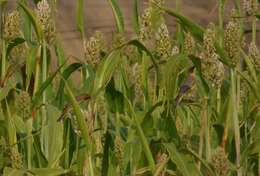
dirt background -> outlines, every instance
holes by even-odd
[[[73,55],[78,57],[82,57],[83,55],[82,43],[80,39],[80,35],[78,31],[77,31],[75,19],[76,19],[76,0],[58,0],[58,6],[56,20],[57,23],[58,35],[62,42],[66,55]],[[109,40],[115,31],[115,22],[111,8],[107,0],[86,0],[84,5],[85,23],[85,31],[88,37],[96,30],[102,31]],[[181,10],[184,15],[191,18],[200,24],[206,26],[210,21],[217,22],[217,12],[218,10],[216,4],[217,0],[183,0],[181,6]],[[133,0],[118,0],[123,13],[125,19],[126,31],[127,33],[131,34],[132,32]],[[172,17],[166,16],[168,27],[169,25],[170,30],[174,30],[176,23]],[[165,0],[167,7],[171,8],[175,8],[175,0]],[[140,12],[147,4],[147,0],[139,0],[141,9],[140,8]],[[226,15],[230,11],[233,5],[230,2],[226,7]]]

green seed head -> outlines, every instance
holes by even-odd
[[[161,57],[169,57],[171,55],[172,47],[170,37],[167,26],[165,25],[167,24],[162,23],[159,28],[155,36],[156,42],[156,47],[155,49],[157,54]]]
[[[251,42],[249,46],[249,56],[252,60],[254,64],[256,69],[260,69],[260,54],[258,49],[255,43],[253,42]]]
[[[7,15],[4,22],[3,37],[5,40],[9,41],[14,39],[20,36],[20,16],[19,12],[15,10],[15,11],[12,12]]]
[[[124,154],[124,146],[123,142],[119,136],[117,136],[115,137],[114,146],[114,152],[116,157],[118,161],[120,166],[122,166]]]
[[[201,60],[201,68],[204,79],[205,78],[210,81],[213,87],[219,88],[221,85],[224,78],[224,68],[223,64],[219,61],[219,57],[216,53],[216,50],[214,44],[216,37],[216,35],[215,26],[212,24],[211,23],[205,33],[203,43],[203,49],[204,49],[200,56]]]
[[[113,35],[112,44],[112,49],[118,48],[119,47],[126,42],[126,39],[124,35],[120,33],[116,33],[118,34]]]
[[[249,16],[255,15],[258,9],[258,4],[257,0],[243,0],[243,9],[245,14]]]
[[[207,62],[207,60],[215,56],[216,50],[214,45],[216,38],[216,34],[215,25],[212,23],[210,23],[207,29],[206,30],[206,31],[203,38],[203,45],[205,57],[204,56],[205,62]]]
[[[144,10],[144,13],[141,18],[140,31],[139,36],[139,40],[143,42],[144,42],[151,39],[152,37],[152,8],[149,7]]]
[[[85,55],[86,63],[92,65],[94,67],[95,67],[100,63],[102,55],[101,56],[102,52],[106,46],[105,40],[104,37],[102,33],[98,31],[96,31],[94,35],[91,37],[90,37],[88,41],[85,41],[84,45]]]
[[[31,118],[32,117],[31,114],[31,98],[27,91],[21,91],[16,100],[16,107],[18,115],[20,115],[23,119],[25,121]]]
[[[229,165],[229,161],[226,154],[224,149],[221,147],[219,147],[215,149],[214,153],[213,153],[211,158],[211,162],[217,174],[222,176],[223,174],[223,176],[228,175],[230,169]]]
[[[240,37],[241,37],[239,25],[238,21],[232,20],[227,25],[224,34],[224,47],[228,55],[232,65],[233,66],[235,67],[239,61],[239,55],[240,41]]]
[[[189,33],[188,32],[185,36],[185,38],[183,48],[184,53],[188,54],[189,55],[193,55],[195,50],[195,41],[191,34]]]
[[[10,64],[14,65],[16,68],[22,66],[24,64],[25,64],[26,57],[27,53],[27,47],[25,43],[21,43],[23,44],[20,44],[16,46],[11,50],[10,55]]]
[[[43,0],[39,2],[38,1],[37,8],[36,12],[37,18],[41,26],[44,33],[45,37],[47,41],[47,42],[51,42],[53,39],[55,31],[55,27],[53,19],[52,21],[51,9],[47,0]]]
[[[249,86],[247,81],[245,79],[241,79],[240,88],[240,101],[241,99],[240,103],[245,102],[247,100],[250,88],[250,86]],[[248,71],[244,71],[243,73],[244,75],[248,75],[249,74]]]
[[[16,150],[13,148],[8,148],[6,152],[8,157],[9,157],[12,164],[12,167],[16,169],[21,169],[23,167],[23,163],[21,154]]]

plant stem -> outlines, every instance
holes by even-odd
[[[221,35],[220,40],[220,46],[224,45],[223,44],[223,38],[222,33],[224,26],[223,18],[224,14],[224,0],[218,0],[218,11],[219,25],[219,30],[221,31],[220,35],[221,33],[220,37]]]
[[[42,82],[43,84],[46,80],[47,76],[47,53],[46,44],[45,40],[43,40],[42,49]],[[46,114],[47,116],[46,105],[46,93],[47,92],[43,91],[42,96],[42,101],[41,114],[42,115],[41,122],[41,126],[43,130],[45,125],[47,120]],[[44,150],[45,148],[46,155],[49,156],[48,149],[49,145],[47,140],[45,140],[45,136],[48,136],[47,131],[41,131],[43,132],[42,134],[46,133],[44,134],[46,135],[42,135],[42,146]]]
[[[206,147],[205,145],[206,151],[206,160],[209,161],[210,161],[211,156],[211,152],[210,137],[210,127],[209,123],[210,123],[208,116],[208,97],[205,98],[204,112],[205,110],[204,114],[205,118],[204,116],[205,120],[204,118],[205,122],[204,121],[205,130],[205,143]]]
[[[221,90],[219,87],[217,90],[217,113],[220,113],[221,97]]]
[[[1,81],[3,81],[5,76],[6,66],[6,43],[3,39],[2,42],[2,53],[1,68]]]
[[[255,45],[256,43],[256,27],[257,29],[256,24],[256,17],[253,17],[252,26],[252,41]]]
[[[27,165],[28,169],[31,169],[32,167],[32,148],[33,144],[32,135],[32,124],[33,120],[32,119],[28,119],[26,123],[27,127],[27,134],[28,138],[26,142],[27,146]]]
[[[231,69],[231,92],[233,109],[232,113],[233,121],[234,134],[235,140],[236,156],[237,174],[238,176],[242,176],[242,173],[240,167],[240,135],[239,122],[237,110],[236,88],[236,73],[234,69]]]

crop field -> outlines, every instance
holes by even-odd
[[[90,34],[86,33],[85,8],[85,0],[74,0],[76,16],[74,20],[80,38],[82,51],[78,53],[78,48],[66,41],[72,52],[75,47],[75,53],[67,55],[57,31],[59,1],[55,0],[0,0],[0,170],[0,176],[155,176],[260,176],[260,52],[258,48],[259,37],[258,20],[260,16],[258,0],[216,0],[215,9],[218,19],[203,26],[191,16],[186,16],[182,11],[182,0],[173,0],[174,6],[169,7],[164,0],[150,0],[146,2],[133,0],[131,22],[131,36],[126,30],[126,22],[118,0],[105,0],[110,7],[115,26],[110,38],[98,30]],[[168,20],[177,25],[169,27]]]

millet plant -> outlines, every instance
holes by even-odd
[[[114,15],[116,31],[110,43],[102,32],[97,31],[90,36],[85,35],[84,18],[84,0],[74,0],[77,5],[75,22],[81,37],[84,58],[78,58],[77,53],[73,56],[66,56],[56,31],[55,17],[58,1],[36,0],[32,1],[16,0],[12,9],[7,8],[9,0],[0,0],[1,15],[0,62],[0,175],[9,176],[37,175],[38,176],[73,175],[102,176],[146,176],[256,176],[260,174],[260,54],[257,44],[257,21],[260,17],[257,0],[234,0],[234,9],[225,15],[226,0],[217,0],[218,14],[218,22],[202,26],[184,15],[181,10],[182,0],[175,0],[176,4],[174,9],[168,8],[163,0],[150,0],[144,4],[144,9],[140,9],[141,1],[133,0],[133,36],[126,34],[123,15],[116,0],[108,0]],[[166,15],[176,22],[176,29],[168,29]]]

